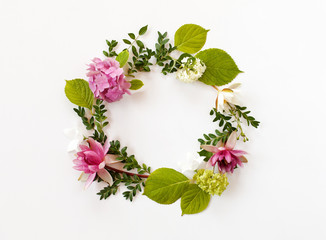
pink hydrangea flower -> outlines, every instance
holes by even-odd
[[[234,170],[237,165],[242,166],[242,162],[247,162],[247,159],[242,155],[247,154],[245,151],[239,150],[234,150],[237,138],[236,131],[232,132],[224,146],[221,140],[217,145],[218,146],[203,145],[200,147],[207,151],[214,153],[214,155],[210,158],[209,162],[212,166],[216,166],[216,162],[218,164],[218,168],[221,173],[229,172],[233,173]]]
[[[129,89],[131,85],[127,80],[126,82],[125,76],[122,68],[120,68],[119,62],[112,58],[107,58],[103,61],[98,58],[93,58],[93,63],[89,64],[87,76],[89,77],[89,84],[90,88],[96,97],[109,102],[114,102],[120,100],[125,93],[130,94]]]
[[[108,140],[103,146],[98,142],[91,138],[90,137],[87,141],[90,146],[80,145],[81,151],[77,153],[77,158],[73,160],[74,165],[75,163],[74,169],[81,171],[89,175],[85,185],[85,189],[89,187],[93,181],[96,175],[97,174],[101,179],[110,184],[112,184],[112,178],[109,172],[105,168],[105,166],[113,162],[111,158],[106,155],[108,151],[110,146]]]

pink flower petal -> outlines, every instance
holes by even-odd
[[[119,161],[120,162],[110,164],[110,168],[111,167],[118,170],[125,171],[124,167],[125,165],[126,164],[122,163]]]
[[[105,156],[102,145],[98,142],[93,139],[94,138],[90,138],[89,137],[88,142],[90,145],[90,149],[98,154],[98,155],[101,159],[103,157],[104,159],[104,154]]]
[[[97,165],[88,165],[88,168],[90,172],[95,173],[99,171],[99,166]]]
[[[237,139],[237,135],[236,131],[233,131],[229,137],[226,143],[225,147],[230,150],[232,150],[234,147],[236,143]]]
[[[73,160],[74,165],[75,164],[78,165],[83,165],[83,164],[87,165],[84,160],[85,159],[79,157]]]
[[[106,165],[110,165],[112,164],[121,162],[120,160],[116,160],[116,158],[119,156],[111,154],[107,154],[105,157],[105,161]]]
[[[79,145],[80,149],[83,151],[91,150],[88,148],[90,147],[88,147],[84,145]]]
[[[85,156],[85,161],[89,164],[93,165],[97,165],[101,163],[103,159],[101,159],[101,158],[96,152],[92,151],[86,151],[84,152],[83,152]]]
[[[73,166],[74,169],[80,171],[86,171],[88,168],[86,164],[86,166],[84,165],[76,165],[78,166]]]
[[[221,139],[217,144],[216,147],[220,148],[224,146],[224,145]]]
[[[231,150],[230,152],[234,155],[238,157],[243,156],[245,154],[247,154],[247,152],[240,150]]]
[[[217,160],[222,161],[225,157],[225,151],[221,151],[218,153],[219,159]]]
[[[218,148],[219,147],[208,145],[201,145],[200,147],[205,150],[209,152],[216,153],[219,151]]]
[[[242,163],[247,163],[248,161],[246,157],[242,156],[239,157],[239,158]]]
[[[229,163],[231,163],[232,159],[231,155],[229,151],[225,151],[225,160]]]
[[[85,189],[86,189],[90,186],[94,179],[96,175],[96,173],[91,174],[89,175],[87,180],[85,184]]]
[[[216,166],[215,165],[218,160],[219,156],[219,154],[218,153],[214,154],[210,159],[209,162],[210,162],[212,166]]]
[[[105,166],[105,161],[104,161],[102,162],[98,165],[98,167],[99,169],[103,169]]]
[[[113,181],[112,177],[109,172],[105,169],[100,169],[97,173],[100,178],[104,181],[108,183],[110,185],[114,184],[113,183]]]
[[[107,139],[104,144],[103,149],[104,155],[108,153],[106,152],[108,152],[110,147],[110,143],[108,139]]]

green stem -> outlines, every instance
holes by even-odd
[[[130,45],[128,48],[128,50],[135,44],[133,43],[137,43],[136,42],[140,36],[139,34]]]
[[[135,175],[141,178],[148,178],[149,176],[150,175],[141,174],[133,173],[126,171],[125,171],[111,167],[112,166],[106,166],[107,169],[114,171],[118,173],[124,173],[130,176],[134,176]]]
[[[237,114],[234,110],[233,106],[230,105],[232,104],[227,103],[230,109],[229,110],[232,116],[234,116],[235,119],[237,123],[237,130],[240,130],[240,136],[242,136],[244,140],[244,142],[248,141],[249,140],[246,136],[243,130],[241,125],[241,121],[238,115]]]

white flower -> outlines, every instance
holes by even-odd
[[[216,100],[216,109],[217,111],[222,113],[225,109],[226,112],[228,110],[228,106],[227,103],[235,104],[237,105],[238,103],[239,105],[237,96],[238,90],[237,92],[238,88],[242,85],[240,83],[236,83],[234,84],[233,84],[228,87],[222,89],[222,90],[215,88],[218,90],[218,94]]]
[[[176,78],[183,82],[190,83],[196,81],[202,76],[206,69],[206,66],[202,62],[201,60],[197,58],[194,61],[193,58],[185,58],[181,60],[182,64],[181,67],[176,73]]]
[[[88,131],[84,128],[86,127],[80,123],[80,121],[79,121],[75,123],[73,128],[70,128],[64,129],[64,133],[66,136],[66,137],[70,139],[67,149],[68,152],[76,151],[77,153],[80,144],[83,142],[84,138],[84,136],[86,137],[90,135]]]
[[[205,166],[205,162],[204,162],[202,157],[199,156],[197,152],[191,153],[188,152],[187,155],[187,160],[182,162],[179,162],[178,164],[180,168],[182,173],[189,178],[192,178],[195,173],[195,169],[196,171],[203,163]]]

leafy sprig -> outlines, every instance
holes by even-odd
[[[243,117],[247,122],[248,126],[250,126],[250,125],[256,128],[259,126],[260,122],[256,120],[253,116],[249,116],[249,114],[252,112],[247,110],[247,107],[243,107],[236,105],[235,104],[235,108],[237,113],[239,117]]]
[[[258,127],[260,122],[255,120],[255,118],[251,116],[247,115],[251,112],[249,111],[244,111],[248,108],[246,107],[241,107],[237,105],[232,105],[229,103],[228,103],[230,115],[234,118],[233,122],[236,122],[236,130],[240,132],[240,136],[242,137],[244,142],[248,141],[249,140],[245,133],[244,132],[241,119],[244,118],[249,126],[251,125],[256,128]]]
[[[198,152],[199,156],[204,157],[203,161],[208,162],[209,160],[213,155],[213,153],[207,151],[203,149]]]
[[[169,43],[170,40],[167,36],[167,32],[164,33],[158,32],[158,39],[155,45],[155,50],[145,47],[144,43],[138,38],[147,32],[147,25],[139,30],[138,37],[133,33],[128,33],[129,39],[123,39],[123,42],[128,45],[131,50],[132,55],[132,60],[128,62],[129,67],[128,71],[128,75],[134,77],[134,74],[138,72],[149,72],[153,63],[149,61],[154,56],[156,60],[155,64],[162,67],[162,73],[165,75],[169,73],[172,73],[178,70],[182,64],[181,60],[185,57],[195,58],[191,55],[184,52],[178,59],[175,59],[169,55],[178,48]]]
[[[218,112],[215,108],[210,111],[211,116],[215,115],[213,122],[218,122],[219,127],[221,127],[222,131],[216,129],[214,133],[204,134],[203,133],[203,138],[199,138],[198,141],[201,145],[212,145],[216,146],[220,140],[224,143],[226,142],[232,132],[236,130],[236,128],[232,126],[232,121],[231,123],[232,116],[228,116]],[[203,149],[197,153],[201,156],[204,157],[204,161],[208,161],[213,154]]]
[[[211,110],[210,113],[211,116],[215,114],[215,119],[214,117],[213,122],[217,122],[218,120],[218,124],[223,130],[224,131],[231,131],[236,129],[234,127],[233,129],[232,122],[230,121],[232,118],[232,116],[225,115],[217,111],[215,107],[214,109]]]
[[[126,174],[122,174],[122,177],[121,182],[123,182],[127,188],[128,190],[123,192],[123,196],[128,200],[132,201],[133,200],[133,196],[134,198],[138,192],[142,192],[142,187],[146,186],[142,178],[138,177],[137,175],[131,176],[130,176]]]
[[[216,129],[215,132],[215,134],[212,133],[208,134],[203,134],[204,138],[199,138],[198,141],[201,145],[212,145],[216,146],[219,141],[226,142],[232,132],[235,128],[231,128],[228,130],[226,130],[222,132]],[[203,160],[207,162],[207,161],[212,157],[213,153],[207,151],[203,149],[198,152],[199,156],[205,157],[204,158]]]
[[[177,60],[171,57],[170,55],[175,49],[176,51],[176,47],[174,47],[169,43],[169,38],[167,38],[167,32],[163,33],[163,34],[158,31],[158,39],[156,44],[155,45],[155,52],[156,64],[159,66],[164,67],[162,68],[162,72],[165,76],[167,73],[171,73],[177,71],[177,64],[179,63],[180,66],[180,64]]]
[[[109,123],[108,121],[104,121],[108,118],[105,115],[105,113],[108,111],[105,109],[105,105],[103,104],[103,100],[97,99],[95,105],[93,105],[95,112],[93,115],[96,121],[95,120],[95,124],[99,133],[101,133],[103,132],[103,128],[107,126]]]
[[[218,122],[218,126],[223,130],[221,131],[216,128],[215,133],[203,134],[203,138],[199,138],[198,141],[201,145],[212,145],[216,146],[219,141],[225,143],[233,131],[237,131],[240,132],[240,136],[242,137],[244,142],[249,140],[245,134],[243,130],[242,125],[241,118],[244,118],[249,126],[251,125],[256,128],[259,126],[259,121],[255,120],[255,118],[249,115],[251,113],[247,109],[247,107],[243,107],[236,105],[232,105],[228,103],[229,109],[228,113],[226,112],[223,114],[219,112],[215,108],[210,111],[210,115],[214,117],[213,122]],[[203,149],[201,149],[198,153],[200,156],[204,157],[204,161],[208,161],[213,154]],[[235,122],[236,126],[232,126]]]
[[[115,40],[110,40],[112,41],[106,40],[106,42],[108,46],[108,51],[103,51],[103,54],[107,57],[113,57],[118,55],[114,49],[115,49],[118,44],[119,43]]]
[[[106,141],[107,137],[102,129],[107,126],[109,123],[108,121],[104,121],[108,118],[104,115],[107,111],[104,104],[103,105],[103,100],[97,99],[93,107],[91,114],[92,116],[89,118],[86,117],[86,112],[85,108],[78,106],[79,107],[73,109],[81,119],[83,123],[87,130],[94,130],[94,132],[92,136],[91,137],[95,140],[103,144]]]
[[[128,190],[123,192],[122,195],[126,198],[124,199],[128,200],[132,201],[134,197],[135,197],[137,193],[142,192],[142,188],[145,186],[144,179],[141,178],[136,175],[131,176],[126,174],[127,173],[118,173],[114,171],[110,170],[108,170],[112,177],[113,181],[113,182],[112,186],[107,186],[105,187],[99,192],[96,194],[100,195],[100,200],[105,199],[106,199],[112,195],[116,194],[122,182],[125,185]]]
[[[81,119],[83,123],[87,130],[91,130],[94,129],[95,125],[94,122],[94,118],[88,119],[86,116],[86,112],[84,107],[77,106],[79,107],[77,108],[73,108],[73,109]]]
[[[134,77],[134,73],[145,71],[143,72],[149,72],[150,70],[150,66],[153,65],[150,61],[151,57],[155,54],[154,53],[150,48],[145,47],[145,44],[140,40],[139,39],[140,36],[145,34],[147,32],[147,28],[148,26],[146,25],[140,29],[137,36],[133,33],[128,33],[130,40],[128,39],[123,39],[123,42],[128,45],[129,45],[128,50],[131,48],[131,51],[133,55],[132,57],[132,61],[128,62],[129,67],[128,71],[128,75]]]
[[[112,195],[115,195],[116,194],[119,187],[118,184],[118,182],[114,182],[111,187],[110,185],[109,185],[105,187],[96,194],[99,195],[100,195],[100,200],[105,199],[106,199]]]
[[[145,179],[149,176],[141,175],[145,173],[151,174],[151,168],[144,164],[140,165],[135,158],[134,155],[127,155],[127,147],[121,148],[120,143],[118,140],[110,142],[110,148],[108,153],[111,154],[117,155],[116,159],[121,161],[121,163],[124,163],[124,168],[128,171],[133,170],[137,170],[138,174],[134,174],[129,172],[115,171],[111,168],[107,166],[107,169],[112,177],[114,183],[110,186],[106,186],[97,194],[100,195],[100,200],[105,199],[112,195],[115,195],[122,182],[126,186],[127,190],[122,193],[126,200],[132,201],[134,197],[135,197],[137,193],[142,192],[142,189],[145,185]]]
[[[203,133],[204,138],[201,138],[197,140],[203,145],[212,145],[216,146],[219,141],[221,141],[225,143],[232,132],[232,130],[227,130],[222,132],[216,129],[215,132],[216,133],[204,134]]]
[[[151,58],[154,54],[154,52],[150,49],[146,47],[146,49],[143,44],[140,40],[137,40],[137,46],[139,47],[131,46],[131,47],[133,55],[132,59],[133,60],[128,62],[129,67],[128,71],[128,75],[134,77],[133,73],[142,72],[150,72],[150,66],[153,65],[150,61]]]
[[[104,120],[108,119],[107,118],[104,114],[108,111],[105,109],[105,105],[103,104],[103,100],[97,99],[95,104],[93,106],[94,113],[93,114],[90,121],[94,122],[95,126],[93,135],[91,137],[95,140],[103,144],[104,144],[107,139],[107,137],[103,130],[103,128],[109,124],[109,122]]]
[[[110,144],[109,154],[113,154],[118,156],[117,157],[116,159],[122,161],[120,162],[124,163],[124,168],[129,171],[132,170],[137,170],[138,174],[142,174],[146,173],[150,174],[152,169],[145,164],[140,165],[137,160],[136,160],[134,155],[132,155],[128,156],[127,151],[127,147],[124,147],[120,149],[121,146],[119,141],[117,140],[113,140],[115,141],[111,141]]]

